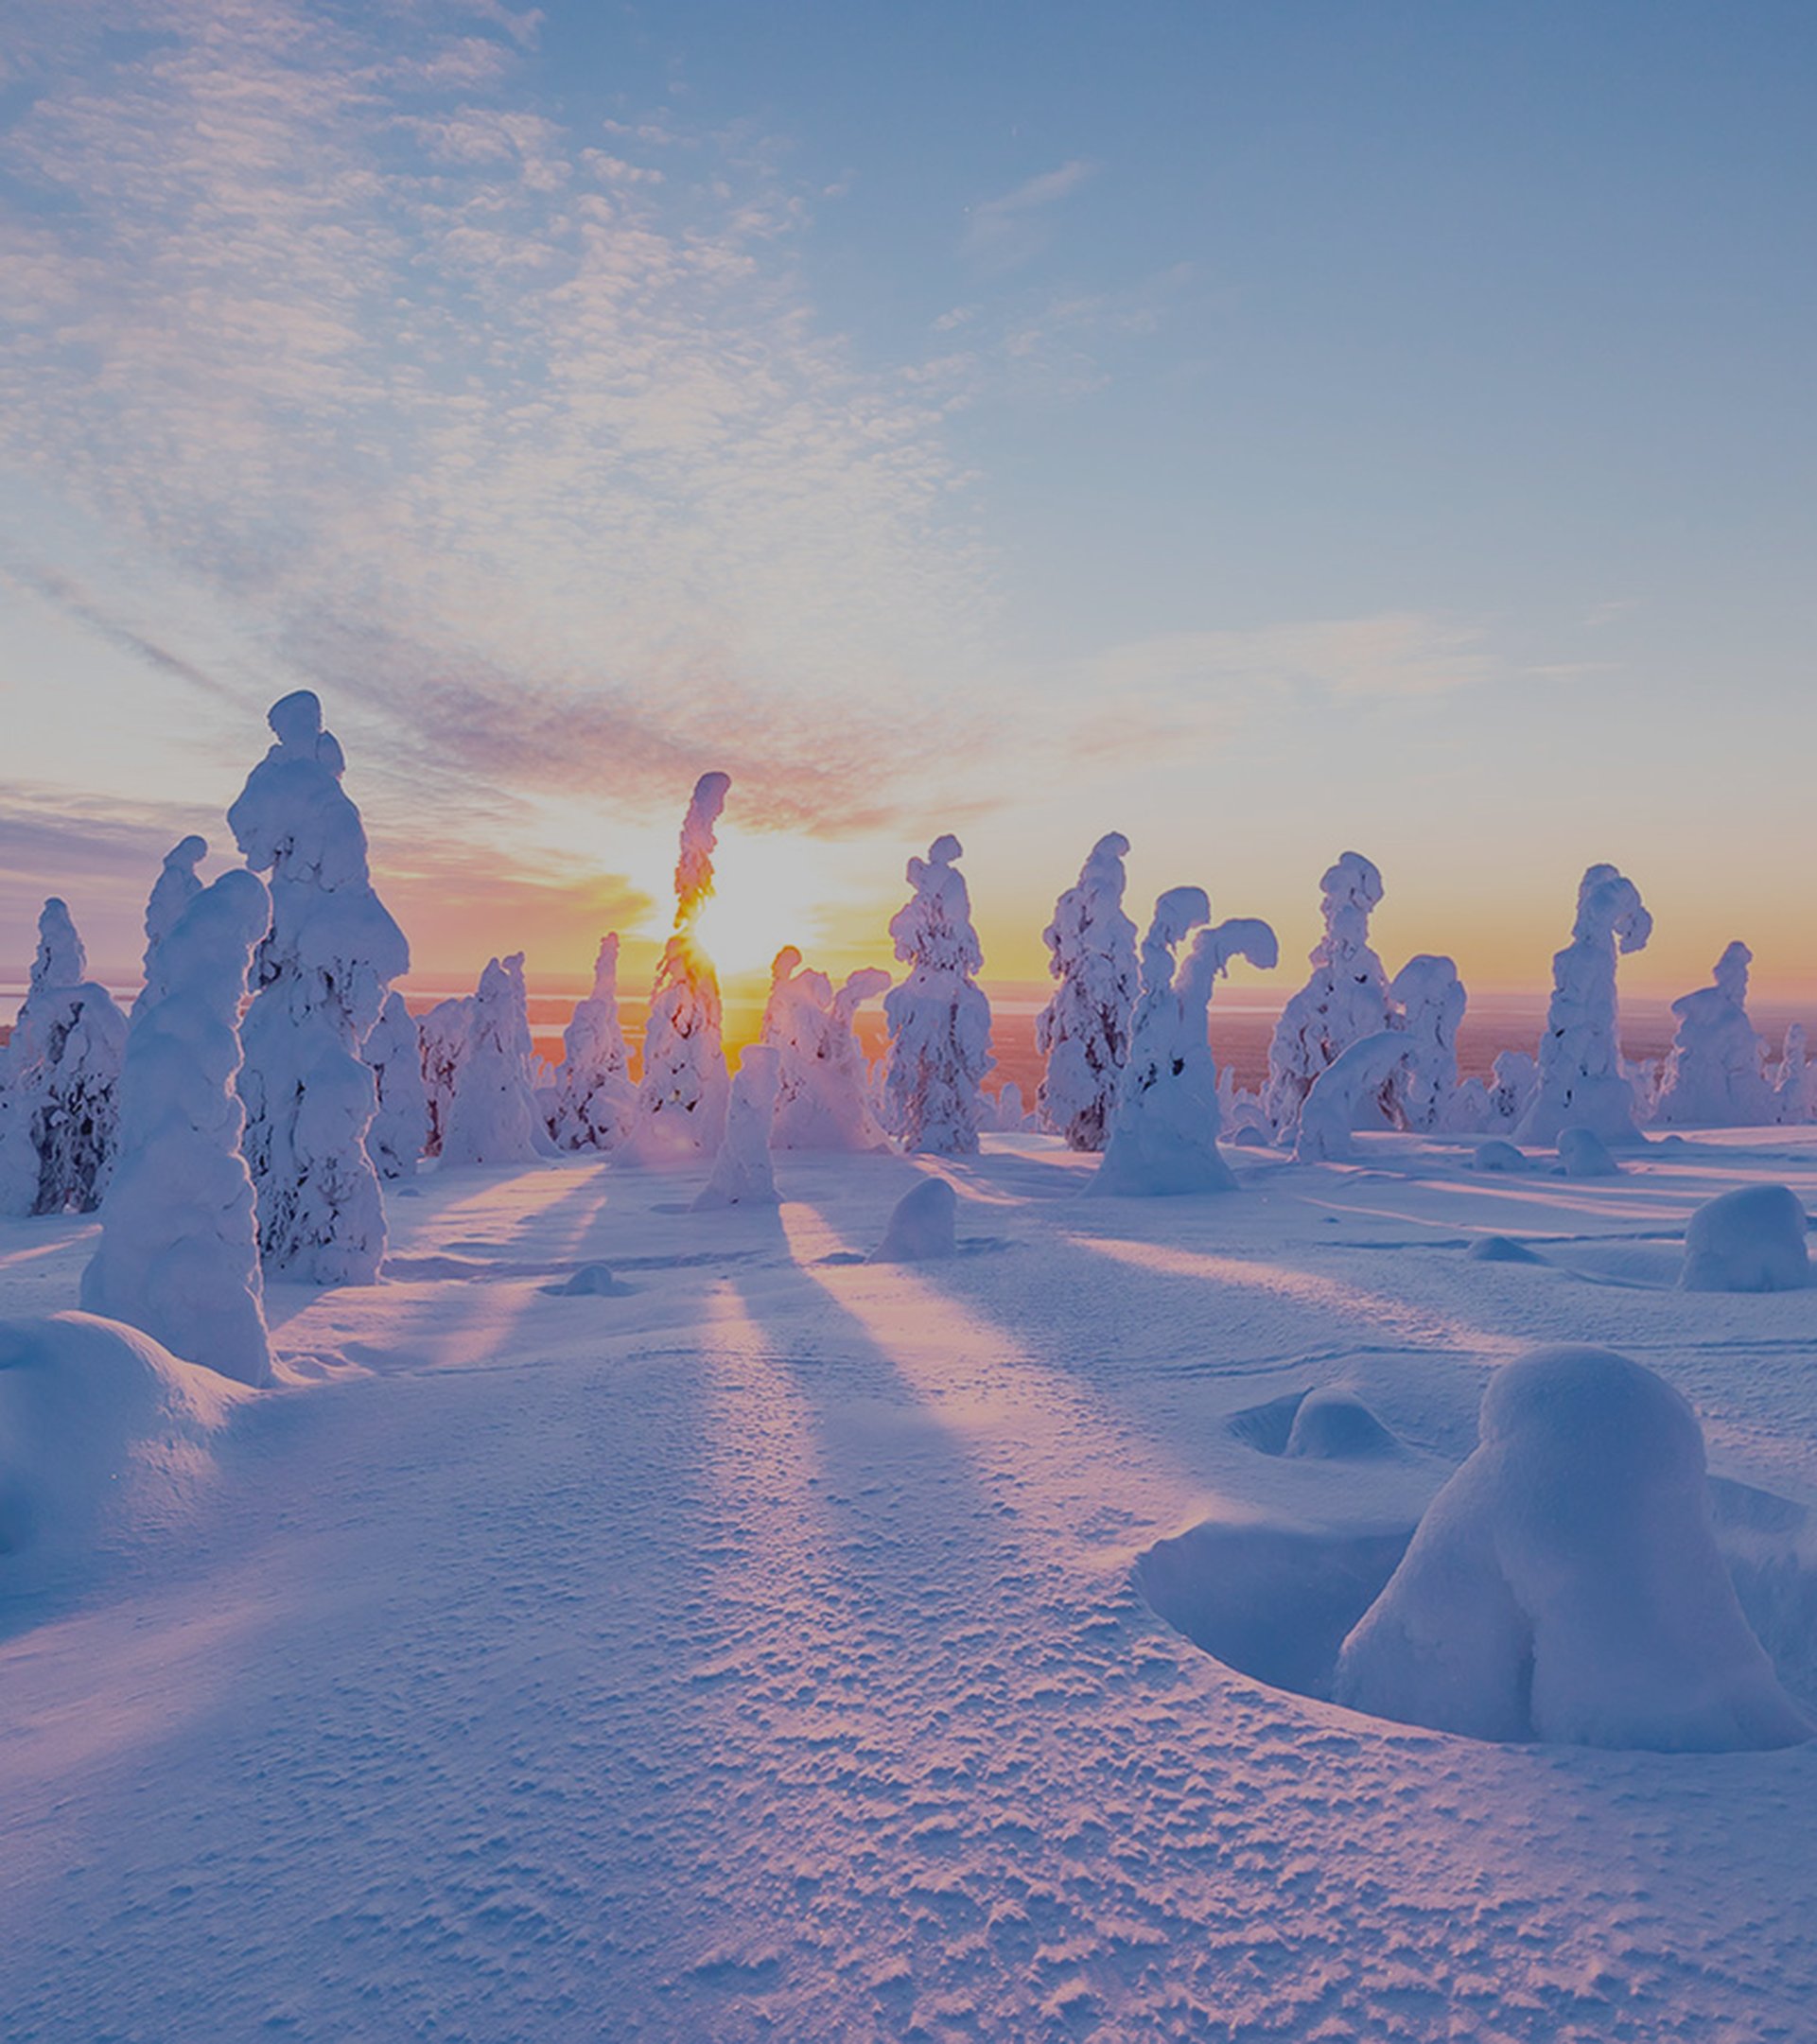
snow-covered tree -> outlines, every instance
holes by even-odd
[[[365,1140],[377,1103],[374,1078],[359,1054],[382,1009],[391,982],[409,969],[409,945],[370,883],[366,840],[358,811],[341,786],[345,760],[311,690],[281,698],[268,715],[276,741],[252,774],[227,818],[249,868],[269,875],[273,921],[254,959],[254,996],[242,1023],[244,1057],[238,1087],[247,1110],[245,1152],[258,1197],[260,1247],[265,1275],[318,1284],[374,1283],[387,1243],[382,1196]]]
[[[196,869],[208,851],[206,842],[200,835],[187,835],[166,855],[145,910],[144,926],[147,941],[144,953],[144,970],[148,987],[154,977],[157,949],[186,907],[202,891],[202,882]]]
[[[1395,1120],[1409,1130],[1427,1131],[1448,1126],[1459,1091],[1457,1037],[1467,1007],[1467,995],[1454,962],[1448,957],[1419,953],[1400,969],[1389,990],[1393,1011],[1389,1026],[1406,1038],[1406,1055],[1392,1074],[1389,1096]]]
[[[1552,1145],[1565,1126],[1590,1127],[1609,1144],[1637,1143],[1634,1088],[1623,1069],[1617,1036],[1616,956],[1643,949],[1653,926],[1636,887],[1609,864],[1588,867],[1581,884],[1571,942],[1554,957],[1554,984],[1546,1028],[1539,1046],[1537,1091],[1517,1129],[1517,1142]]]
[[[1038,1111],[1044,1126],[1063,1137],[1073,1150],[1103,1151],[1129,1044],[1130,1022],[1139,987],[1135,924],[1123,910],[1128,840],[1110,832],[1095,844],[1075,884],[1060,895],[1043,938],[1050,953],[1050,974],[1059,983],[1036,1022],[1036,1046],[1047,1060],[1038,1093]]]
[[[1787,1027],[1781,1057],[1773,1072],[1773,1089],[1776,1121],[1799,1126],[1817,1117],[1817,1074],[1807,1060],[1807,1034],[1803,1025],[1794,1022]]]
[[[1237,955],[1267,970],[1278,963],[1278,943],[1268,924],[1253,919],[1231,920],[1211,929],[1209,897],[1197,887],[1179,887],[1161,895],[1141,949],[1141,992],[1133,1017],[1130,1046],[1103,1157],[1091,1183],[1093,1193],[1149,1196],[1233,1190],[1236,1180],[1217,1148],[1220,1114],[1217,1074],[1208,1042],[1208,1008],[1214,983]],[[1176,966],[1177,947],[1195,930],[1199,932],[1188,955]]]
[[[737,1205],[772,1206],[778,1202],[771,1159],[771,1132],[777,1099],[780,1055],[773,1045],[758,1044],[745,1048],[737,1075],[731,1080],[724,1136],[708,1183],[693,1204],[697,1212]]]
[[[271,905],[265,884],[251,872],[235,869],[193,895],[158,930],[148,961],[148,983],[133,1013],[121,1080],[118,1156],[102,1215],[101,1240],[81,1279],[83,1309],[140,1328],[177,1355],[254,1387],[271,1379],[253,1184],[240,1149],[245,1111],[235,1084],[240,1061],[239,1015],[253,948],[270,927]]]
[[[533,1044],[529,1024],[523,953],[491,959],[484,970],[467,1013],[463,1050],[453,1074],[453,1090],[442,1133],[441,1156],[444,1166],[521,1164],[535,1162],[542,1153],[542,1121],[533,1083]]]
[[[94,1211],[107,1190],[117,1127],[117,1088],[127,1036],[127,1020],[105,988],[88,980],[85,952],[64,902],[55,897],[46,901],[39,922],[40,940],[25,999],[4,1055],[4,1092],[0,1092],[0,1214],[24,1215]]]
[[[428,1107],[424,1078],[421,1037],[401,992],[392,991],[364,1044],[363,1058],[374,1074],[376,1108],[367,1137],[367,1151],[381,1179],[393,1179],[412,1176],[428,1140]]]
[[[617,978],[620,939],[616,932],[603,938],[597,956],[592,994],[577,1003],[564,1036],[565,1055],[557,1080],[550,1131],[557,1145],[566,1150],[610,1151],[620,1146],[632,1132],[638,1096],[628,1074],[628,1053],[618,1012]]]
[[[1715,1127],[1758,1126],[1777,1120],[1776,1104],[1766,1069],[1768,1046],[1754,1029],[1746,1009],[1752,952],[1743,942],[1729,943],[1713,970],[1713,984],[1678,999],[1671,1006],[1678,1024],[1654,1107],[1653,1119],[1666,1125]]]
[[[1308,956],[1313,970],[1309,980],[1285,1005],[1270,1042],[1268,1078],[1262,1096],[1265,1109],[1283,1144],[1294,1141],[1301,1105],[1319,1075],[1349,1045],[1389,1027],[1391,1013],[1385,970],[1369,941],[1370,917],[1385,894],[1381,875],[1371,860],[1347,850],[1321,878],[1323,935]]]
[[[656,1155],[715,1154],[723,1135],[729,1082],[722,1039],[722,1005],[715,969],[695,934],[699,918],[712,893],[715,830],[730,784],[728,775],[714,771],[699,777],[682,826],[675,877],[676,907],[674,925],[658,965],[645,1034],[637,1143],[640,1150]]]
[[[1520,1123],[1538,1093],[1539,1071],[1537,1059],[1530,1054],[1517,1050],[1499,1053],[1492,1063],[1492,1082],[1488,1090],[1488,1102],[1493,1125],[1512,1127]]]
[[[437,1003],[417,1019],[428,1123],[425,1155],[440,1155],[454,1093],[457,1074],[468,1043],[474,996],[453,996]]]
[[[775,1149],[863,1152],[882,1147],[887,1139],[870,1106],[868,1071],[853,1023],[862,1004],[889,987],[891,975],[880,969],[864,969],[850,973],[836,993],[826,974],[802,969],[800,952],[788,946],[776,958],[759,1040],[778,1053],[778,1081],[771,1145]]]
[[[889,1045],[884,1074],[889,1127],[910,1152],[959,1155],[977,1151],[983,1077],[995,1066],[990,1052],[991,1021],[987,999],[974,982],[983,955],[972,923],[967,883],[954,862],[964,855],[958,838],[945,833],[931,846],[927,859],[910,858],[905,873],[914,894],[888,925],[897,958],[910,968],[907,975],[883,999]]]
[[[1300,1108],[1294,1154],[1297,1162],[1346,1162],[1357,1156],[1354,1136],[1358,1127],[1372,1117],[1370,1111],[1386,1095],[1391,1096],[1414,1051],[1408,1035],[1392,1028],[1350,1043],[1319,1075]]]

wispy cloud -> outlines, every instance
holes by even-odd
[[[1052,236],[1051,212],[1058,203],[1072,196],[1094,175],[1096,166],[1086,160],[1072,160],[1052,170],[1031,177],[1009,192],[970,208],[963,241],[965,253],[994,268],[1007,268],[1034,256]]]

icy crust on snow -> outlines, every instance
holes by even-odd
[[[1817,1730],[1785,1693],[1744,1617],[1718,1548],[1711,1520],[1702,1432],[1686,1400],[1655,1373],[1606,1348],[1564,1346],[1538,1349],[1496,1371],[1482,1399],[1478,1447],[1430,1504],[1399,1567],[1340,1650],[1336,1699],[1376,1716],[1491,1740],[1533,1740],[1661,1751],[1728,1751],[1787,1746]]]
[[[1036,1103],[1042,1126],[1060,1135],[1074,1151],[1101,1152],[1106,1144],[1123,1070],[1128,1059],[1130,1023],[1139,987],[1135,925],[1123,909],[1128,839],[1113,831],[1096,842],[1075,884],[1061,894],[1043,937],[1057,987],[1036,1021],[1036,1047],[1046,1062]]]
[[[1746,1008],[1753,953],[1743,942],[1730,942],[1713,969],[1713,983],[1672,1003],[1677,1027],[1651,1119],[1668,1126],[1738,1127],[1770,1124],[1781,1118],[1774,1088],[1767,1074],[1768,1046],[1754,1029]]]
[[[946,1179],[930,1177],[902,1196],[892,1212],[883,1237],[867,1260],[873,1264],[913,1264],[955,1256],[957,1196]]]
[[[263,1312],[254,1191],[240,1147],[245,1113],[235,1085],[240,1063],[238,1019],[253,948],[269,927],[270,897],[256,875],[237,869],[193,897],[156,944],[146,991],[134,1009],[120,1087],[119,1147],[96,1250],[82,1275],[80,1302],[86,1311],[142,1329],[175,1354],[248,1385],[262,1386],[270,1379],[270,1352]]]
[[[184,1517],[216,1476],[212,1443],[246,1390],[227,1379],[177,1358],[145,1332],[91,1314],[64,1312],[48,1318],[0,1320],[0,1601],[64,1587],[79,1578],[100,1551],[116,1551]]]
[[[412,1176],[429,1140],[428,1100],[423,1074],[423,1047],[419,1031],[401,992],[391,992],[363,1047],[363,1058],[375,1075],[376,1113],[367,1134],[367,1151],[381,1179],[397,1179]]]
[[[1381,874],[1372,862],[1354,851],[1345,851],[1321,878],[1322,936],[1309,955],[1312,977],[1284,1005],[1271,1040],[1263,1107],[1283,1144],[1294,1141],[1302,1104],[1320,1074],[1354,1042],[1388,1029],[1391,1017],[1387,980],[1380,959],[1369,944],[1369,918],[1385,895]]]
[[[707,1184],[694,1202],[696,1212],[733,1206],[775,1206],[778,1200],[770,1156],[772,1125],[775,1117],[781,1054],[773,1046],[760,1044],[747,1047],[730,1087],[724,1136]]]
[[[273,921],[255,956],[253,999],[241,1026],[245,1057],[238,1085],[248,1112],[245,1152],[258,1197],[261,1250],[266,1275],[319,1284],[370,1284],[376,1280],[387,1240],[379,1182],[365,1144],[377,1101],[373,1076],[359,1054],[384,1005],[391,982],[409,969],[409,945],[372,887],[360,813],[340,784],[345,760],[311,691],[283,697],[268,714],[276,741],[252,774],[227,818],[249,869],[269,876]]]
[[[1209,928],[1210,901],[1203,889],[1181,886],[1160,896],[1141,952],[1142,990],[1131,1026],[1131,1040],[1104,1156],[1089,1188],[1092,1193],[1116,1196],[1164,1196],[1230,1191],[1237,1181],[1217,1147],[1221,1118],[1217,1071],[1208,1042],[1208,1009],[1214,983],[1238,955],[1266,970],[1278,963],[1278,944],[1268,924],[1242,917]],[[1186,957],[1176,965],[1177,948],[1196,930],[1197,934]]]
[[[1795,1193],[1781,1183],[1742,1186],[1706,1201],[1693,1213],[1686,1230],[1681,1288],[1692,1291],[1752,1293],[1805,1289],[1812,1282],[1806,1212]]]
[[[1622,1065],[1617,1034],[1616,956],[1644,949],[1653,926],[1636,887],[1613,865],[1599,863],[1587,869],[1581,883],[1571,942],[1553,958],[1554,986],[1538,1057],[1538,1087],[1515,1132],[1518,1143],[1552,1145],[1566,1126],[1588,1127],[1610,1144],[1634,1145],[1641,1141],[1635,1123],[1635,1091]]]
[[[630,1079],[628,1052],[619,1016],[617,985],[620,939],[616,931],[603,936],[597,954],[591,994],[577,1003],[564,1035],[564,1054],[550,1130],[562,1150],[609,1152],[619,1147],[631,1136],[638,1102],[637,1091]]]
[[[675,878],[677,905],[674,926],[658,964],[645,1034],[635,1151],[647,1161],[714,1155],[723,1134],[729,1081],[723,1046],[721,994],[713,963],[696,939],[696,924],[711,894],[717,825],[730,786],[728,775],[711,771],[698,779],[682,825]]]
[[[963,854],[959,839],[948,833],[935,840],[925,860],[911,857],[905,874],[914,894],[888,924],[896,956],[910,971],[883,997],[888,1040],[884,1091],[886,1124],[910,1153],[976,1154],[983,1117],[982,1080],[992,1068],[989,1004],[974,979],[982,964],[981,946],[971,923],[968,886],[955,863]]]
[[[40,939],[26,996],[0,1062],[0,1214],[23,1215],[92,1212],[101,1203],[112,1166],[117,1121],[117,1087],[127,1037],[127,1020],[104,987],[86,980],[87,957],[64,901],[54,897],[45,902],[39,923]]]
[[[864,1004],[890,987],[890,973],[875,967],[850,973],[836,992],[826,974],[803,968],[800,951],[787,946],[773,961],[771,986],[760,1031],[760,1041],[778,1053],[777,1092],[771,1144],[774,1149],[860,1152],[885,1147],[888,1139],[871,1106],[870,1073],[855,1033],[855,1017]]]
[[[444,1166],[525,1164],[543,1155],[543,1123],[532,1080],[533,1039],[529,1025],[523,953],[489,960],[464,1016],[464,1034],[442,1127],[441,1156]]]

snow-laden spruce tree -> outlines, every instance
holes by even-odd
[[[1394,1096],[1401,1075],[1413,1053],[1408,1036],[1401,1030],[1389,1029],[1350,1043],[1319,1074],[1299,1109],[1294,1154],[1297,1162],[1353,1162],[1358,1155],[1354,1137],[1358,1127],[1378,1123],[1381,1100]]]
[[[144,918],[146,944],[143,958],[146,982],[149,987],[154,976],[157,949],[187,906],[202,891],[202,882],[196,869],[207,853],[207,844],[200,835],[187,835],[164,857],[161,871],[149,898]]]
[[[428,1111],[420,1033],[400,991],[391,991],[363,1048],[363,1058],[375,1076],[376,1114],[367,1134],[367,1151],[381,1179],[393,1179],[413,1176],[428,1139]]]
[[[1129,1049],[1103,1157],[1090,1186],[1098,1195],[1158,1196],[1232,1190],[1237,1182],[1216,1145],[1221,1123],[1217,1073],[1208,1041],[1208,1007],[1215,981],[1237,955],[1267,970],[1278,963],[1278,940],[1267,923],[1244,917],[1209,928],[1210,901],[1202,888],[1180,886],[1161,895],[1141,949],[1141,992],[1133,1017]],[[1176,966],[1177,947],[1196,929],[1198,933],[1187,956]]]
[[[543,1152],[543,1127],[533,1081],[533,1042],[529,1023],[523,953],[489,960],[471,1001],[463,1053],[453,1074],[453,1090],[442,1133],[441,1156],[444,1166],[533,1163]]]
[[[1078,1152],[1103,1151],[1122,1074],[1128,1056],[1130,1023],[1139,986],[1135,925],[1123,910],[1128,840],[1118,832],[1100,838],[1082,867],[1077,883],[1061,894],[1042,938],[1050,952],[1049,973],[1058,984],[1036,1022],[1036,1044],[1046,1062],[1036,1103],[1041,1123]]]
[[[722,1038],[722,1004],[715,968],[696,936],[698,919],[712,893],[716,827],[731,782],[724,772],[710,772],[699,778],[682,825],[675,878],[676,908],[674,925],[658,965],[645,1034],[636,1147],[642,1154],[655,1158],[715,1154],[723,1136],[729,1082]]]
[[[1263,1093],[1263,1106],[1281,1144],[1290,1144],[1296,1136],[1300,1106],[1321,1073],[1351,1044],[1389,1027],[1391,1011],[1385,970],[1369,941],[1370,917],[1385,894],[1381,875],[1371,860],[1347,850],[1321,879],[1323,935],[1309,955],[1312,976],[1284,1006],[1270,1042],[1268,1078]]]
[[[564,1036],[565,1054],[557,1079],[555,1105],[550,1127],[553,1140],[563,1150],[608,1152],[619,1147],[632,1132],[638,1096],[628,1074],[628,1053],[618,1012],[617,980],[620,941],[617,932],[603,937],[597,955],[592,994],[577,1003]]]
[[[177,1355],[254,1387],[270,1381],[270,1350],[263,1311],[254,1190],[240,1147],[245,1114],[235,1082],[240,1063],[239,1015],[253,948],[269,929],[271,905],[265,885],[253,873],[234,869],[190,898],[159,930],[148,961],[148,982],[133,1013],[120,1085],[119,1145],[97,1248],[80,1281],[82,1309],[141,1329]]]
[[[1449,1126],[1459,1091],[1457,1039],[1467,1006],[1467,995],[1453,959],[1432,954],[1419,954],[1407,961],[1392,981],[1389,993],[1393,1009],[1390,1027],[1406,1038],[1406,1054],[1394,1073],[1389,1092],[1393,1118],[1407,1130],[1427,1131]]]
[[[889,1043],[884,1073],[888,1125],[909,1152],[952,1155],[975,1153],[979,1146],[982,1079],[995,1066],[990,1052],[991,1019],[987,999],[975,982],[983,952],[971,922],[968,887],[954,862],[964,855],[957,837],[946,833],[933,843],[926,860],[911,857],[905,874],[914,894],[888,924],[897,958],[909,967],[908,975],[883,998]]]
[[[365,835],[358,811],[341,787],[344,758],[311,690],[281,698],[268,714],[276,741],[252,774],[227,818],[249,869],[269,876],[273,921],[254,959],[254,996],[242,1023],[244,1058],[238,1085],[247,1111],[245,1153],[257,1195],[261,1255],[266,1277],[319,1284],[369,1284],[376,1279],[387,1233],[378,1179],[365,1146],[376,1102],[375,1082],[359,1054],[383,1006],[391,982],[409,969],[409,945],[371,885]]]
[[[437,1003],[417,1019],[428,1121],[426,1155],[439,1156],[454,1094],[457,1074],[468,1043],[474,996],[453,996]]]
[[[1777,1120],[1776,1104],[1766,1068],[1769,1048],[1754,1028],[1746,1008],[1752,952],[1743,942],[1730,942],[1713,969],[1713,984],[1678,999],[1671,1006],[1678,1025],[1654,1108],[1653,1119],[1666,1125],[1715,1127],[1758,1126]]]
[[[731,1079],[724,1135],[707,1185],[694,1202],[695,1212],[733,1206],[775,1206],[778,1200],[771,1160],[771,1138],[779,1073],[780,1054],[775,1046],[758,1043],[744,1049],[737,1074]]]
[[[86,953],[63,900],[47,900],[39,921],[40,939],[27,990],[0,1065],[0,1214],[25,1215],[94,1211],[102,1201],[111,1169],[117,1124],[117,1088],[127,1036],[127,1019],[104,988],[87,979]]]
[[[1807,1060],[1807,1032],[1802,1024],[1794,1022],[1788,1024],[1781,1057],[1773,1071],[1775,1119],[1782,1124],[1802,1125],[1817,1117],[1817,1073]]]
[[[773,961],[771,987],[760,1032],[760,1042],[777,1051],[777,1091],[770,1144],[775,1149],[864,1152],[882,1147],[888,1139],[871,1109],[868,1069],[855,1033],[855,1017],[863,1004],[890,987],[890,974],[876,968],[854,970],[835,992],[827,974],[802,969],[800,952],[788,946]]]
[[[1589,866],[1581,884],[1571,942],[1554,957],[1554,987],[1539,1048],[1537,1090],[1516,1130],[1516,1142],[1551,1146],[1567,1126],[1591,1127],[1607,1144],[1634,1144],[1641,1141],[1634,1122],[1635,1092],[1623,1069],[1617,1036],[1616,955],[1640,951],[1650,938],[1653,923],[1634,885],[1609,864]]]

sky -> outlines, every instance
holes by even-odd
[[[1806,5],[1076,4],[506,0],[9,0],[0,60],[0,983],[21,976],[44,894],[68,898],[101,972],[130,978],[143,900],[164,848],[197,828],[231,860],[223,812],[265,745],[264,708],[297,686],[321,693],[422,988],[468,984],[491,952],[526,950],[533,985],[575,980],[615,925],[632,975],[655,960],[681,812],[699,772],[731,773],[712,937],[735,980],[788,941],[835,971],[884,961],[905,859],[949,829],[961,836],[990,979],[1037,980],[1052,901],[1105,830],[1130,837],[1130,909],[1182,882],[1280,931],[1285,965],[1244,998],[1284,998],[1316,933],[1319,875],[1351,847],[1382,867],[1382,955],[1449,952],[1476,989],[1543,989],[1585,865],[1613,860],[1641,885],[1657,928],[1623,985],[1656,997],[1697,986],[1730,936],[1751,942],[1761,993],[1817,1002],[1809,851],[1817,714],[1813,498],[1817,15]]]

